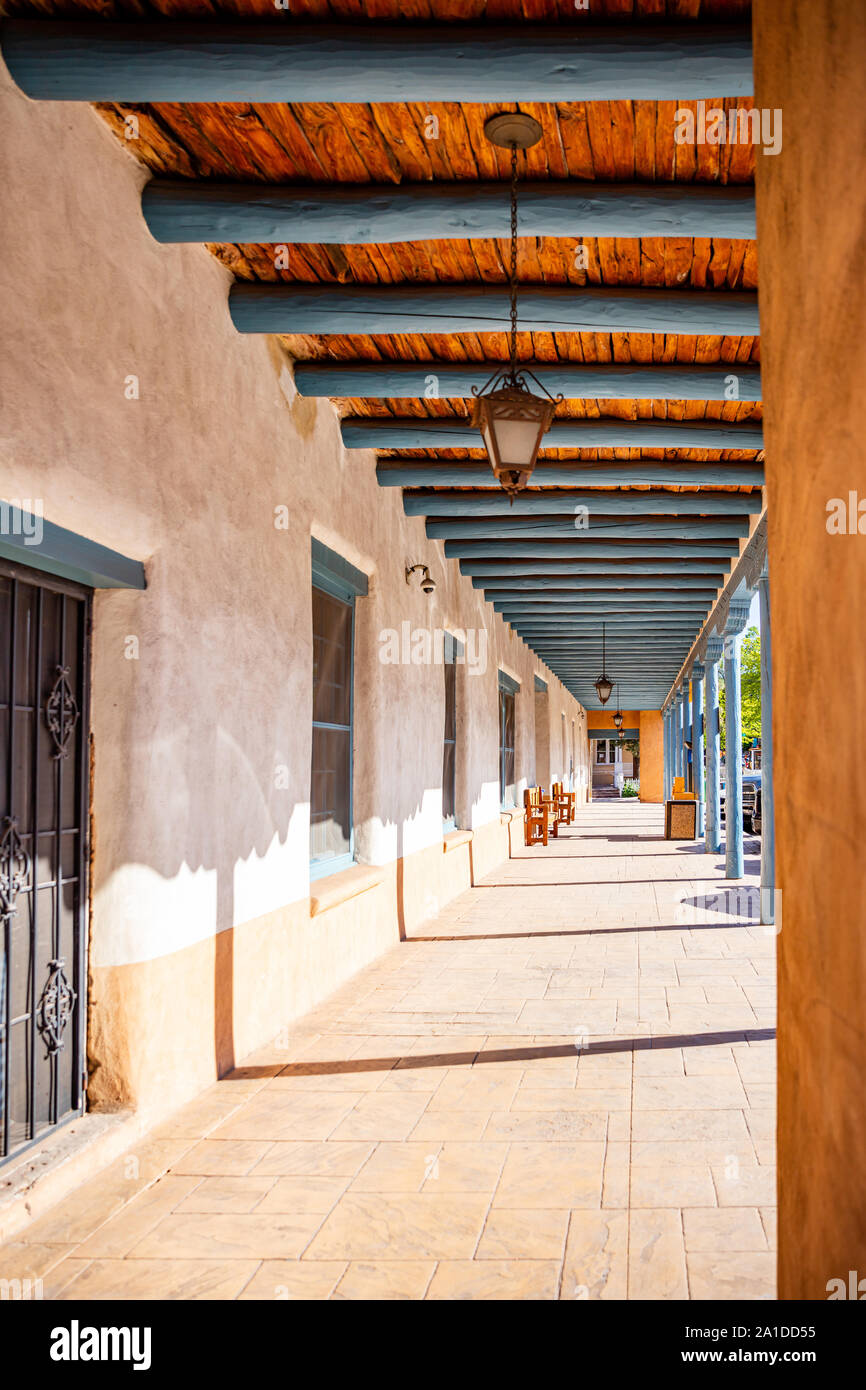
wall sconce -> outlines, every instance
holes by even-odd
[[[436,585],[435,581],[430,574],[429,567],[425,564],[415,564],[410,566],[406,565],[405,574],[407,586],[411,583],[412,576],[420,570],[420,577],[419,584],[423,593],[430,595],[435,591]]]

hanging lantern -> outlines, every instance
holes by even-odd
[[[532,147],[542,136],[542,127],[533,117],[520,113],[502,113],[485,122],[485,133],[492,143],[511,150],[510,357],[508,369],[494,374],[479,393],[473,387],[472,426],[479,430],[493,471],[504,490],[512,496],[526,487],[531,477],[543,435],[550,427],[557,403],[563,399],[562,395],[554,398],[530,371],[517,369],[517,150]],[[527,378],[531,379],[544,395],[537,395],[529,389]]]
[[[601,704],[605,706],[613,690],[613,683],[605,673],[606,658],[605,641],[605,626],[603,623],[603,649],[602,674],[593,682]]]
[[[623,723],[623,715],[620,708],[620,701],[618,696],[616,712],[612,715],[613,723],[617,730],[621,731]]]

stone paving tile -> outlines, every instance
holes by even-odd
[[[757,861],[741,884],[726,884],[722,860],[661,836],[661,808],[607,802],[578,809],[577,820],[546,848],[523,848],[324,1003],[213,1085],[107,1169],[0,1249],[0,1278],[42,1278],[45,1297],[61,1299],[639,1299],[772,1298],[775,1278],[774,939],[753,922]],[[738,894],[734,911],[725,911],[724,892]]]
[[[627,1210],[601,1212],[577,1211],[571,1214],[560,1292],[561,1299],[598,1300],[620,1300],[628,1297],[629,1238]]]

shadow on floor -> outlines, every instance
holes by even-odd
[[[600,1055],[637,1050],[661,1050],[687,1047],[718,1046],[741,1042],[771,1041],[776,1037],[776,1030],[771,1027],[693,1034],[662,1035],[648,1038],[626,1038],[586,1043],[530,1044],[481,1051],[474,1049],[451,1053],[435,1052],[414,1056],[401,1054],[377,1058],[346,1059],[289,1063],[283,1067],[265,1066],[238,1067],[227,1080],[251,1080],[265,1077],[355,1074],[371,1071],[469,1065],[554,1059],[579,1055]]]

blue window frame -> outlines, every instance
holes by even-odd
[[[312,545],[313,700],[310,799],[310,872],[311,880],[347,867],[355,860],[352,811],[354,606],[356,598],[367,594],[367,577],[337,554],[314,539]]]
[[[520,688],[519,684],[506,674],[500,670],[498,674],[499,688],[499,742],[500,764],[500,801],[503,809],[514,807],[516,803],[515,757],[515,697]]]
[[[456,828],[457,688],[457,664],[463,654],[462,644],[449,633],[445,633],[443,657],[445,704],[443,751],[442,800],[443,829],[447,831]]]

